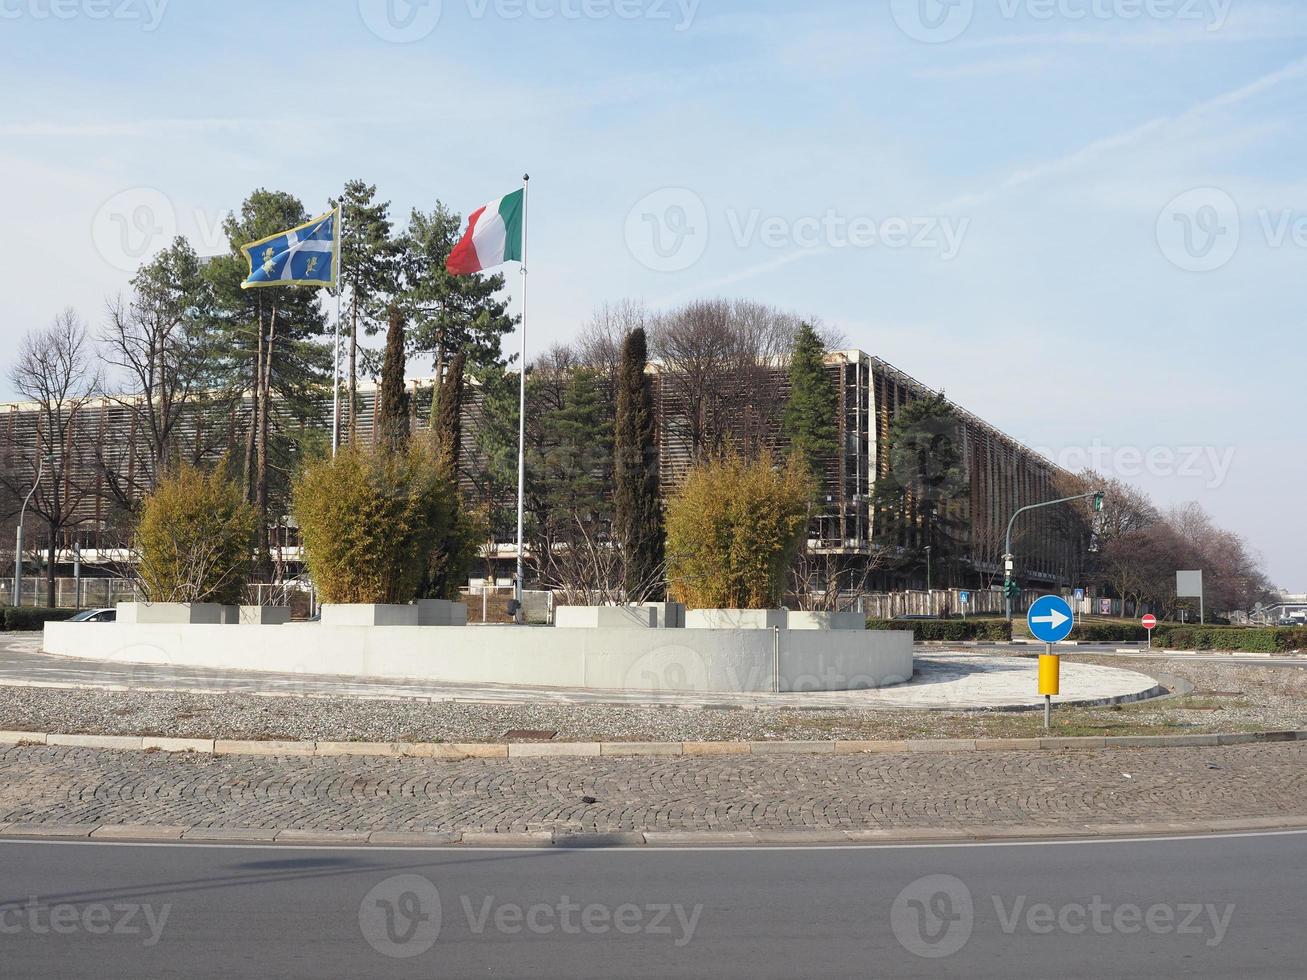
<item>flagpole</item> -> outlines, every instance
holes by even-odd
[[[521,275],[520,368],[519,401],[519,443],[518,466],[517,529],[517,548],[515,590],[516,611],[514,620],[520,624],[525,622],[523,603],[524,597],[523,525],[524,509],[526,368],[527,364],[526,330],[527,326],[527,250],[529,174],[523,174],[523,213]]]
[[[341,259],[343,251],[343,200],[337,204],[337,216],[335,233],[336,243],[336,254],[334,259],[336,263],[336,313],[333,368],[333,411],[332,434],[332,456],[336,457],[339,447],[340,425],[340,355],[343,279],[341,275]]]

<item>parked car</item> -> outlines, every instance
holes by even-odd
[[[68,622],[112,622],[116,621],[116,608],[96,608],[82,611],[69,618]]]

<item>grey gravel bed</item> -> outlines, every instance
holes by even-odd
[[[512,731],[553,732],[557,740],[654,741],[1016,736],[1040,734],[1037,713],[753,709],[602,704],[482,704],[462,702],[417,702],[169,692],[120,692],[73,689],[0,687],[0,730],[262,739],[374,741],[504,741]],[[1109,708],[1059,710],[1057,724],[1074,728],[1069,734],[1091,734],[1090,729],[1112,734],[1131,734],[1153,730],[1199,732],[1307,727],[1307,669],[1193,663],[1189,661],[1149,661],[1144,669],[1183,677],[1196,687],[1192,694],[1175,699]],[[1089,661],[1125,666],[1119,659],[1085,657]]]

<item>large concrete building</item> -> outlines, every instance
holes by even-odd
[[[934,394],[931,389],[881,359],[857,350],[830,353],[825,362],[837,392],[838,455],[823,461],[822,509],[809,532],[817,549],[853,563],[888,550],[910,554],[921,549],[924,539],[888,541],[877,521],[875,483],[889,467],[888,440],[896,414],[913,400]],[[73,467],[59,476],[76,502],[77,526],[63,532],[59,545],[65,558],[76,541],[90,561],[122,555],[122,500],[136,492],[152,466],[141,430],[141,415],[119,399],[92,399],[81,406],[71,431]],[[1003,534],[1010,516],[1020,506],[1060,496],[1059,480],[1068,476],[1043,457],[957,405],[962,458],[969,490],[959,505],[966,528],[963,586],[982,587],[1001,575]],[[747,428],[780,446],[780,411],[788,391],[788,373],[783,365],[755,369],[723,403],[711,409],[690,403],[677,379],[654,364],[661,474],[665,488],[675,484],[693,456],[695,435],[706,422],[704,412],[715,411],[743,434]],[[1029,584],[1072,585],[1089,542],[1071,535],[1046,512],[1022,519],[1015,547],[1020,574]],[[0,451],[11,485],[0,503],[0,516],[11,529],[24,474],[30,474],[44,438],[35,405],[17,403],[0,406]],[[179,451],[196,459],[214,459],[226,451],[241,452],[244,408],[239,405],[216,412],[195,411],[178,429]],[[358,439],[371,442],[378,405],[375,385],[362,384],[359,393]],[[890,563],[876,582],[881,587],[921,586],[912,563]],[[411,381],[415,429],[424,428],[430,379]],[[471,445],[483,409],[473,388],[464,408],[464,442]],[[278,537],[286,547],[281,557],[293,564],[296,555],[293,528]],[[505,573],[516,554],[506,543],[495,554]],[[326,439],[332,411],[325,398],[318,427]],[[29,513],[29,541],[36,546],[45,536]],[[477,465],[471,452],[464,465]]]

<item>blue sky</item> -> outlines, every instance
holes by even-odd
[[[219,222],[256,185],[294,191],[315,211],[351,176],[374,181],[400,214],[440,199],[465,212],[508,190],[531,171],[531,346],[569,338],[598,304],[630,297],[658,308],[701,296],[744,296],[814,316],[1071,468],[1093,461],[1145,488],[1162,504],[1195,499],[1260,550],[1279,584],[1307,591],[1303,395],[1307,366],[1299,294],[1307,251],[1307,188],[1302,175],[1307,85],[1307,11],[1301,3],[1215,0],[898,0],[790,3],[735,0],[378,0],[220,4],[159,0],[0,0],[0,172],[9,191],[0,254],[5,274],[0,336],[8,345],[70,304],[99,326],[106,297],[124,289],[132,264],[176,229],[208,253],[223,248]]]

